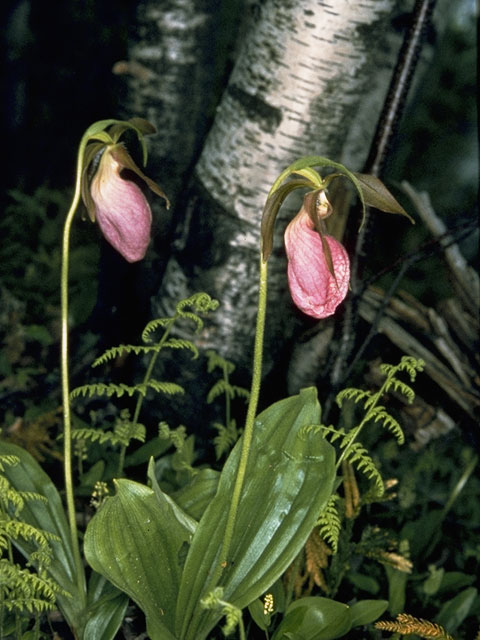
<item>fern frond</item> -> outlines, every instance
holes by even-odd
[[[407,371],[409,374],[412,382],[415,380],[417,373],[423,371],[425,367],[425,363],[422,359],[418,359],[412,356],[404,355],[398,365],[391,365],[385,364],[380,366],[380,368],[387,376],[390,372],[394,374],[398,371]]]
[[[226,453],[231,449],[238,439],[240,435],[240,431],[237,429],[235,420],[231,419],[229,426],[225,426],[219,423],[213,423],[213,427],[217,430],[217,435],[213,438],[217,461],[225,453]]]
[[[390,380],[386,391],[390,390],[393,387],[394,392],[400,393],[406,397],[407,401],[411,404],[415,398],[415,394],[413,389],[406,383],[394,377],[393,376]]]
[[[199,355],[198,348],[190,341],[185,339],[171,338],[163,344],[163,347],[174,349],[189,349],[193,354],[193,359],[196,359]]]
[[[96,367],[123,356],[133,353],[137,355],[144,353],[146,353],[153,348],[148,346],[130,345],[124,345],[123,344],[110,348],[107,350],[92,363],[91,367]]]
[[[3,455],[0,455],[0,472],[4,472],[6,467],[9,466],[14,466],[19,463],[20,460],[18,456],[7,454]]]
[[[333,443],[340,438],[342,438],[342,442],[339,446],[342,448],[347,445],[350,441],[352,437],[352,433],[346,433],[344,428],[336,428],[331,425],[330,426],[322,425],[307,425],[301,429],[301,434],[303,436],[309,433],[313,433],[315,434],[322,433],[326,439]]]
[[[0,476],[0,504],[4,505],[5,512],[9,506],[13,508],[17,514],[19,512],[24,508],[24,501],[22,497],[17,490],[14,489],[7,478],[1,475]]]
[[[168,317],[166,318],[158,318],[151,321],[146,325],[142,333],[141,337],[143,342],[147,343],[153,341],[150,335],[154,332],[159,328],[163,328],[168,326],[168,325],[172,324],[174,319]]]
[[[211,296],[204,292],[199,292],[179,302],[176,307],[177,312],[181,315],[185,307],[192,307],[196,313],[207,313],[211,311],[215,311],[219,307],[219,302],[215,299],[211,298]]]
[[[190,349],[193,353],[194,358],[198,357],[198,350],[194,344],[190,341],[185,339],[179,339],[171,338],[162,344],[146,345],[121,345],[111,348],[106,351],[93,362],[92,367],[96,367],[109,361],[128,354],[133,353],[136,355],[152,353],[158,353],[162,348],[183,349]]]
[[[203,329],[204,323],[202,319],[199,316],[192,312],[186,311],[182,311],[179,315],[181,318],[190,320],[191,321],[195,324],[196,328],[195,327],[195,332],[198,333]]]
[[[226,372],[228,375],[232,374],[235,369],[235,365],[231,362],[225,359],[219,354],[213,350],[207,350],[205,354],[208,359],[207,369],[210,374],[215,368],[219,368]]]
[[[120,420],[115,424],[114,431],[115,435],[123,440],[121,442],[126,442],[128,447],[128,444],[131,439],[135,439],[141,442],[145,442],[146,434],[146,429],[144,425],[139,423],[134,423],[128,420]]]
[[[231,385],[231,386],[232,391],[233,389],[234,397],[241,397],[248,401],[250,397],[250,392],[249,390],[242,387],[240,387],[236,385]]]
[[[90,397],[97,395],[100,396],[106,395],[110,397],[114,395],[121,397],[126,393],[131,397],[138,389],[134,386],[130,386],[122,383],[118,384],[108,383],[95,383],[91,384],[83,385],[75,388],[71,391],[70,396],[73,399],[79,396]]]
[[[216,310],[219,304],[217,300],[213,299],[206,293],[200,292],[180,301],[176,306],[176,311],[179,318],[191,320],[196,326],[196,333],[200,332],[204,324],[202,319],[196,314],[201,313],[207,313]],[[185,311],[186,307],[192,309],[192,311]]]
[[[18,493],[25,502],[36,500],[44,503],[48,503],[48,499],[43,495],[36,492],[28,491],[18,491]]]
[[[154,379],[149,379],[146,385],[136,385],[141,387],[145,386],[145,393],[148,388],[151,388],[159,393],[163,393],[167,395],[184,394],[185,392],[184,388],[178,384],[170,382],[164,382],[158,381]]]
[[[399,444],[403,444],[405,440],[404,433],[398,421],[386,411],[385,407],[381,405],[378,405],[369,412],[370,421],[371,419],[375,423],[380,421],[383,427],[393,433]]]
[[[234,398],[234,393],[230,385],[222,378],[217,381],[210,390],[207,396],[207,403],[209,404],[213,402],[217,397],[223,394],[227,394],[230,398]]]
[[[384,486],[382,478],[371,457],[369,456],[367,451],[360,442],[352,442],[349,447],[345,449],[345,454],[343,459],[353,465],[361,472],[369,478],[374,484],[379,496],[383,495],[384,491]]]
[[[344,400],[352,400],[356,403],[366,397],[367,399],[372,396],[371,391],[354,388],[346,388],[338,393],[336,399],[337,404],[341,409]]]
[[[79,396],[104,396],[102,395],[121,397],[126,394],[131,398],[135,392],[145,396],[149,388],[151,388],[158,392],[164,393],[168,395],[178,394],[183,394],[184,390],[181,386],[175,383],[165,382],[161,382],[150,378],[146,383],[142,383],[132,386],[122,383],[117,384],[111,383],[97,383],[84,385],[73,389],[70,395],[72,399]]]
[[[77,428],[72,430],[72,439],[77,440],[84,440],[92,442],[97,442],[100,444],[104,444],[107,442],[114,446],[121,445],[126,445],[125,439],[119,435],[117,435],[111,431],[104,431],[92,428]]]
[[[53,579],[46,576],[41,576],[10,562],[6,559],[0,559],[0,594],[4,595],[3,604],[9,611],[16,610],[20,612],[25,611],[32,613],[45,611],[54,608],[57,594],[70,595],[59,586]]]
[[[7,520],[2,525],[6,535],[8,535],[12,541],[22,537],[24,540],[36,542],[40,547],[45,547],[52,541],[59,541],[58,536],[49,532],[37,528],[27,523],[17,520]]]
[[[158,438],[170,440],[173,445],[177,450],[181,450],[187,438],[187,435],[185,426],[181,425],[175,429],[170,429],[169,425],[165,421],[161,421],[158,426]]]
[[[333,494],[330,498],[320,514],[316,524],[319,530],[319,534],[331,547],[334,554],[336,554],[338,550],[338,544],[341,528],[341,521],[337,505],[340,498],[339,494]]]

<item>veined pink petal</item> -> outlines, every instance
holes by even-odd
[[[141,260],[145,255],[150,240],[150,236],[152,216],[150,207],[143,193],[136,183],[120,176],[120,172],[123,168],[112,156],[107,148],[103,154],[97,171],[91,183],[90,192],[95,205],[96,219],[106,240],[129,262],[135,262]]]
[[[320,235],[313,229],[313,223],[303,206],[300,211],[287,227],[284,238],[288,261],[288,278],[290,291],[294,302],[298,308],[308,315],[319,319],[327,317],[333,314],[336,308],[343,300],[347,294],[350,275],[350,268],[348,254],[342,245],[332,236],[324,236],[330,250],[335,276],[330,273],[324,253]]]

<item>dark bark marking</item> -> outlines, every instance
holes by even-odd
[[[280,124],[282,120],[282,113],[279,108],[271,106],[259,97],[248,93],[237,85],[232,84],[227,87],[228,94],[237,102],[239,103],[247,115],[248,119],[257,121],[263,130],[269,133],[273,133]]]

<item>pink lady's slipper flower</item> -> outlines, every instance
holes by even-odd
[[[323,239],[329,247],[334,276],[329,269],[320,234],[314,228],[314,224],[304,206],[286,228],[284,238],[288,262],[288,278],[290,291],[295,305],[306,314],[319,319],[327,317],[333,314],[336,308],[343,300],[347,293],[350,274],[350,270],[348,254],[342,245],[332,236],[324,235]]]
[[[98,168],[90,185],[88,194],[83,191],[83,196],[91,218],[97,221],[106,240],[129,262],[136,262],[144,258],[150,240],[152,216],[150,207],[145,196],[137,182],[142,182],[159,195],[166,197],[159,187],[138,168],[122,144],[107,145],[102,154]]]

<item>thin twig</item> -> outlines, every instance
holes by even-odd
[[[377,176],[381,174],[390,144],[403,111],[406,99],[423,41],[423,36],[436,0],[417,0],[413,10],[411,27],[406,35],[399,53],[398,59],[366,163],[363,171]],[[345,378],[345,369],[355,342],[355,330],[358,318],[358,310],[361,268],[365,242],[369,232],[370,215],[368,209],[362,226],[358,235],[352,263],[351,276],[352,294],[347,301],[345,315],[336,359],[333,364],[330,377],[332,386],[333,397]]]

